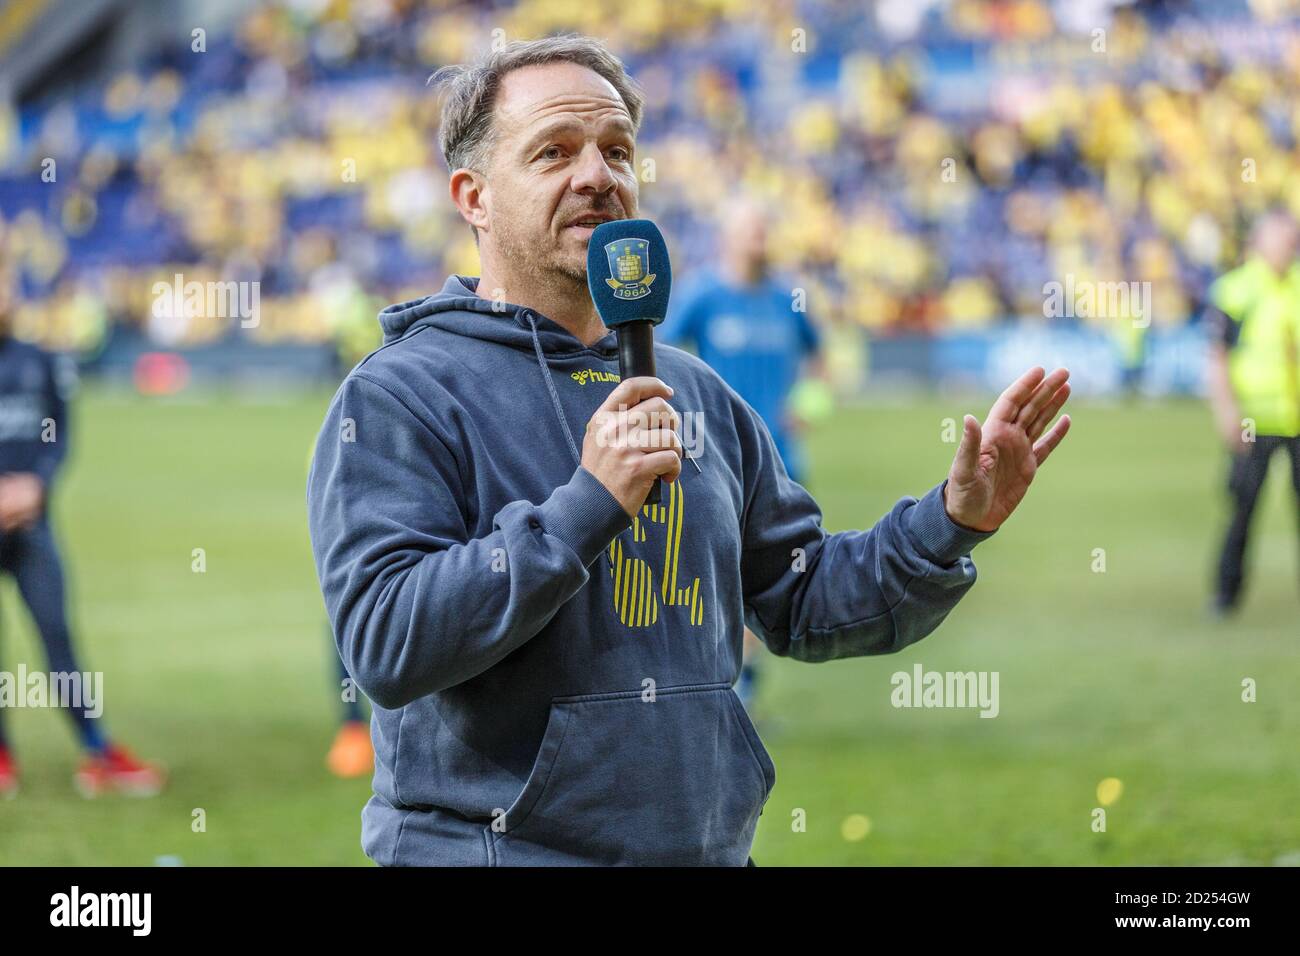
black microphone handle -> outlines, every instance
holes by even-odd
[[[620,374],[622,381],[635,376],[656,376],[653,344],[653,322],[645,320],[625,323],[617,327],[617,334]],[[652,485],[645,502],[647,504],[657,504],[661,503],[662,483],[661,479],[656,479]]]

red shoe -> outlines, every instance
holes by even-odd
[[[17,769],[7,749],[0,748],[0,799],[11,799],[17,795],[19,788]]]
[[[114,792],[129,796],[148,797],[157,795],[162,789],[165,781],[165,774],[161,767],[155,764],[138,761],[125,748],[111,745],[102,754],[85,757],[74,777],[74,784],[83,797],[94,798],[107,793]]]

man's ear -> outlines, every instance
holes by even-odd
[[[449,192],[452,200],[464,220],[478,230],[486,230],[488,222],[488,212],[486,202],[488,191],[486,180],[476,171],[466,168],[460,168],[453,172],[449,180]]]

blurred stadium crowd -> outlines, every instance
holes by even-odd
[[[1196,322],[1208,281],[1238,260],[1248,220],[1276,203],[1300,213],[1300,107],[1300,44],[1285,0],[1113,4],[1113,0],[882,0],[874,5],[844,0],[523,0],[507,3],[394,0],[281,0],[251,10],[193,50],[195,23],[173,23],[175,42],[141,65],[66,96],[32,97],[15,109],[0,107],[0,253],[18,269],[26,301],[16,323],[20,335],[90,358],[119,332],[172,348],[243,335],[257,342],[337,342],[344,356],[365,354],[373,345],[375,311],[385,303],[434,292],[447,272],[477,273],[474,241],[446,198],[446,171],[436,148],[437,100],[423,82],[430,72],[498,39],[574,30],[607,38],[649,93],[639,150],[643,211],[660,222],[681,265],[708,261],[728,201],[743,191],[771,201],[774,260],[809,290],[810,311],[823,323],[878,333],[990,326],[1013,317],[1043,317],[1044,283],[1060,279],[1151,282],[1155,325]],[[256,328],[155,307],[154,282],[189,279],[260,281],[261,316]]]

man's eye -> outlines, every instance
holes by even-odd
[[[563,154],[563,150],[558,146],[548,146],[542,153],[541,157],[545,159],[559,159]]]
[[[619,161],[627,161],[630,157],[630,153],[625,147],[614,147],[610,149],[609,153],[612,158]]]

